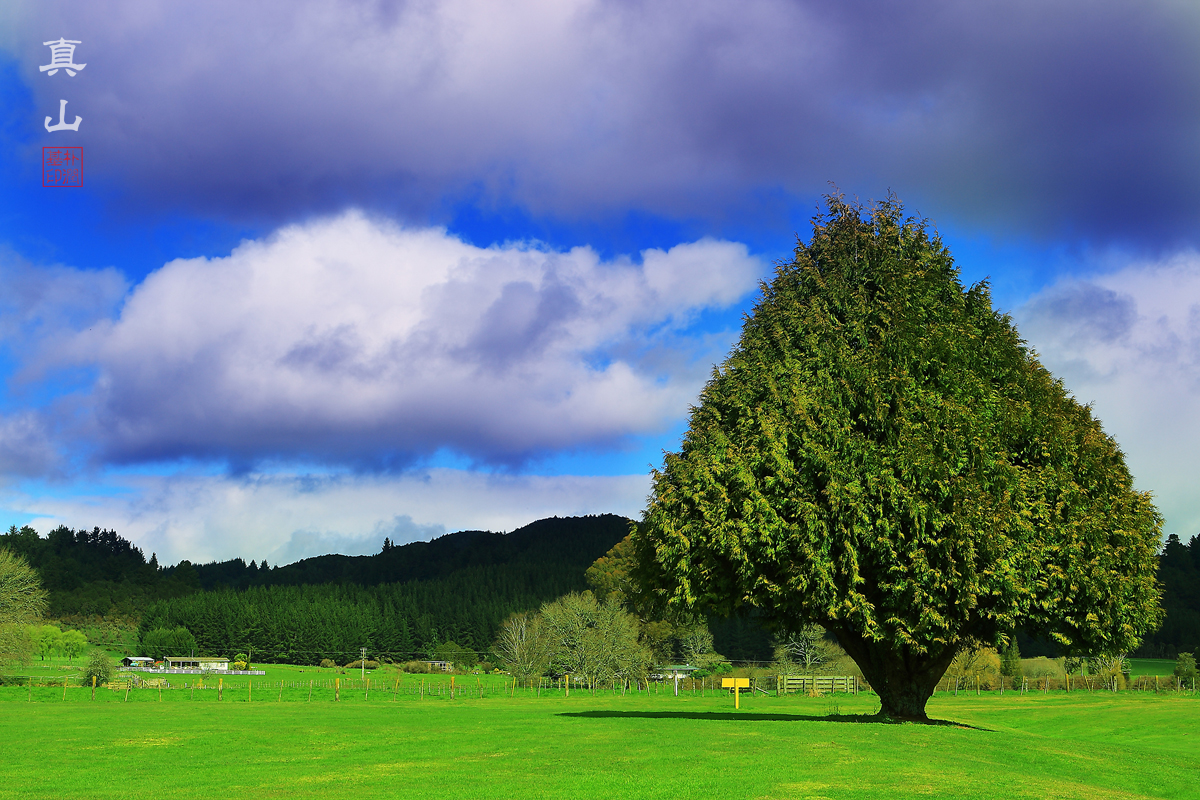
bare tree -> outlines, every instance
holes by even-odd
[[[969,678],[975,678],[977,690],[979,682],[986,674],[999,672],[1000,658],[994,650],[977,646],[963,647],[956,655],[947,672],[954,677],[956,694],[961,683],[967,683]]]
[[[701,667],[706,666],[714,649],[713,637],[706,624],[702,622],[688,630],[680,639],[680,643],[686,662],[694,666]]]
[[[542,607],[542,616],[551,644],[551,665],[559,671],[583,677],[593,689],[599,682],[612,678],[627,679],[643,672],[650,659],[649,650],[638,641],[639,627],[637,620],[615,603],[599,603],[591,592],[568,594]]]
[[[1100,676],[1105,688],[1114,691],[1125,687],[1124,673],[1128,671],[1128,663],[1125,654],[1102,654],[1088,659],[1089,672],[1093,671]]]
[[[778,666],[786,675],[796,672],[807,673],[811,679],[820,667],[829,661],[831,654],[829,645],[824,638],[825,631],[820,625],[808,624],[796,630],[784,631],[778,636],[775,651],[775,658]],[[815,690],[815,679],[812,688]]]
[[[824,637],[825,631],[820,625],[808,624],[795,631],[786,631],[777,639],[776,659],[782,662],[786,661],[807,672],[814,672],[830,659],[830,648]]]
[[[541,615],[531,612],[522,612],[511,615],[501,628],[494,649],[504,662],[511,674],[520,682],[543,674],[549,664],[550,650],[550,642]]]

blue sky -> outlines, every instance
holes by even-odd
[[[790,251],[831,183],[864,202],[892,191],[940,230],[969,282],[989,277],[996,298],[1050,367],[1121,443],[1140,488],[1154,492],[1169,533],[1200,531],[1200,503],[1192,489],[1200,422],[1200,8],[1185,2],[697,2],[693,3],[326,0],[188,5],[155,0],[15,0],[0,10],[0,517],[45,531],[58,524],[112,527],[168,562],[241,556],[278,562],[329,551],[374,552],[386,535],[401,543],[463,528],[511,529],[545,515],[640,511],[662,449],[675,449],[700,386],[731,345],[759,284]],[[81,187],[42,187],[42,147],[82,147]],[[76,74],[42,72],[56,39],[78,40]],[[44,129],[64,98],[79,131]]]

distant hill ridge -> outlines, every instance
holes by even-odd
[[[484,531],[459,531],[430,541],[391,546],[371,556],[322,555],[267,569],[240,559],[194,565],[186,561],[164,568],[114,531],[99,528],[74,530],[62,525],[44,538],[27,526],[0,534],[0,546],[24,556],[39,573],[48,592],[51,618],[107,616],[150,623],[155,617],[165,625],[169,619],[155,613],[155,606],[197,595],[203,591],[243,593],[248,589],[328,586],[397,587],[388,596],[403,597],[412,633],[412,645],[396,646],[397,651],[454,636],[486,646],[496,626],[510,611],[532,608],[563,593],[586,588],[584,570],[628,533],[630,520],[617,515],[605,515],[540,519],[507,534]],[[1185,542],[1173,535],[1164,544],[1158,575],[1165,588],[1163,605],[1167,612],[1163,627],[1147,636],[1139,655],[1173,658],[1178,651],[1200,651],[1200,535]],[[760,650],[758,645],[721,642],[720,650],[730,656]],[[1022,639],[1022,653],[1037,654],[1035,642]],[[728,639],[714,626],[718,639]]]
[[[364,586],[438,580],[482,570],[554,578],[546,587],[529,587],[537,596],[553,588],[584,589],[583,574],[587,567],[628,533],[630,520],[615,514],[577,517],[554,517],[538,520],[509,533],[471,530],[447,534],[430,541],[391,546],[371,556],[322,555],[267,569],[239,558],[197,565],[185,560],[165,568],[115,531],[100,528],[75,530],[62,525],[43,537],[27,526],[0,534],[0,545],[24,556],[39,573],[49,596],[51,617],[108,616],[136,619],[156,600],[182,597],[201,590],[324,584],[356,584]]]
[[[293,563],[268,569],[252,568],[241,559],[192,566],[203,589],[223,587],[239,588],[255,585],[311,585],[329,583],[351,583],[367,586],[444,578],[461,569],[516,564],[537,564],[578,570],[581,577],[584,570],[629,533],[630,519],[613,514],[541,519],[508,533],[473,530],[450,533],[430,541],[387,546],[379,553],[367,556],[326,555],[306,558]],[[180,568],[176,567],[164,570],[169,576]]]

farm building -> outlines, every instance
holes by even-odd
[[[122,665],[127,668],[151,668],[154,664],[154,659],[149,657],[136,657],[128,656],[122,659]]]
[[[166,669],[224,670],[229,670],[229,658],[181,656],[179,657],[166,657],[165,662]]]
[[[656,668],[656,677],[660,679],[673,680],[686,679],[699,668],[689,665],[667,665]]]

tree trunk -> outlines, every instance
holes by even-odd
[[[899,720],[928,721],[925,707],[938,682],[946,672],[956,653],[955,647],[916,655],[904,646],[898,648],[888,643],[872,641],[854,632],[841,629],[832,629],[844,650],[856,663],[871,686],[879,696],[881,704],[880,717]]]

